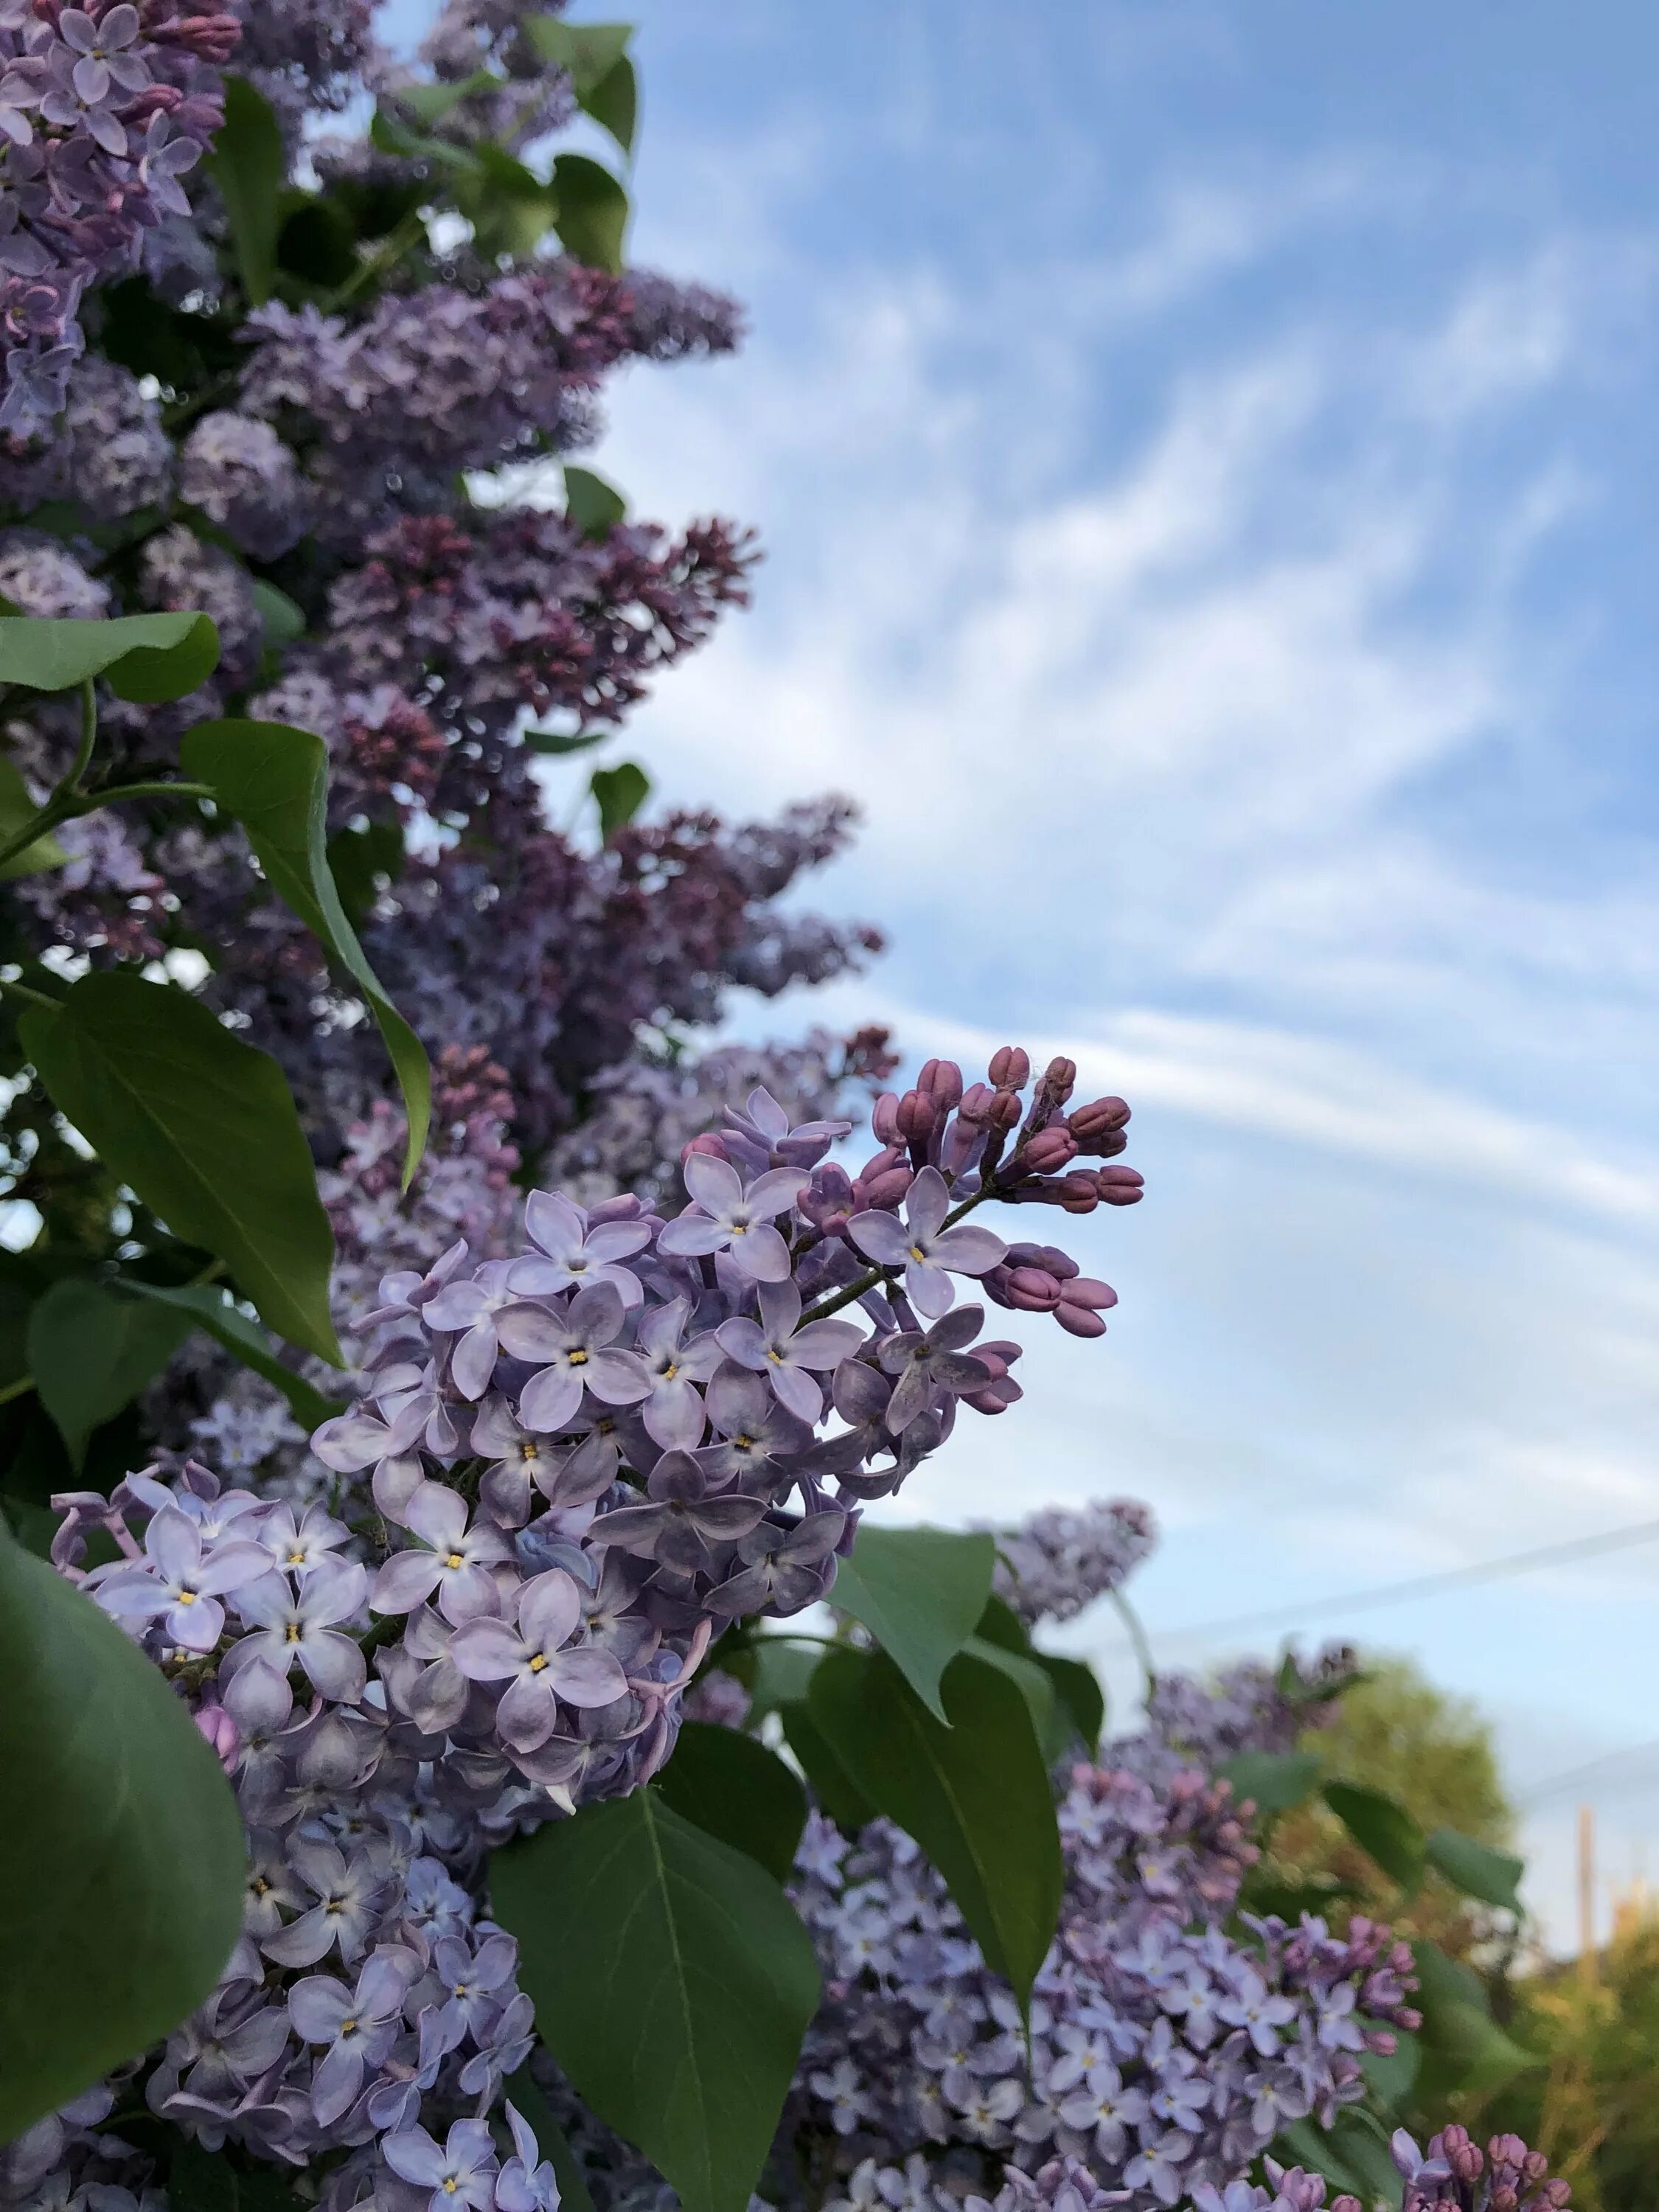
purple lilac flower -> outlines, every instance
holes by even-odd
[[[853,1215],[847,1231],[860,1251],[883,1267],[902,1269],[906,1293],[919,1312],[933,1318],[949,1309],[953,1297],[948,1273],[982,1275],[1003,1259],[1006,1246],[993,1232],[975,1225],[943,1226],[951,1206],[951,1188],[936,1169],[924,1166],[909,1187],[902,1221],[888,1212],[869,1212]]]

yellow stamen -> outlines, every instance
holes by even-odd
[[[533,1673],[543,1671],[550,1664],[546,1656],[538,1652],[532,1656],[529,1663],[530,1671]]]
[[[568,1356],[568,1363],[572,1367],[586,1364],[588,1356],[585,1350],[578,1349],[570,1352]]]
[[[456,1551],[452,1551],[446,1558],[444,1564],[451,1569],[459,1569],[465,1565],[465,1555]]]

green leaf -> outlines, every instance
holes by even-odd
[[[568,75],[574,94],[581,103],[605,79],[626,53],[635,27],[621,23],[570,23],[560,16],[549,14],[527,16],[521,24],[523,33],[538,56]]]
[[[30,1318],[27,1341],[29,1363],[38,1395],[58,1429],[77,1472],[92,1431],[128,1404],[162,1368],[190,1330],[186,1317],[141,1299],[125,1297],[90,1277],[68,1277],[52,1285],[36,1304]]]
[[[973,1635],[987,1607],[995,1563],[994,1539],[988,1534],[962,1534],[927,1528],[884,1528],[866,1522],[860,1527],[851,1556],[840,1564],[830,1598],[834,1606],[869,1628],[936,1720],[945,1720],[939,1686],[945,1667]]]
[[[489,1871],[494,1916],[520,1943],[520,1982],[532,1999],[539,2033],[556,2061],[592,2111],[657,2166],[690,2212],[744,2212],[768,2152],[807,2025],[818,2002],[819,1981],[811,1942],[778,1886],[752,1858],[704,1833],[648,1789],[581,1810],[494,1853]]]
[[[877,1808],[861,1791],[818,1726],[806,1703],[790,1703],[780,1707],[780,1717],[786,1741],[800,1765],[814,1795],[836,1826],[849,1837],[856,1837],[877,1815]]]
[[[304,635],[307,624],[304,612],[289,596],[260,578],[250,579],[250,591],[261,621],[265,645],[279,650]]]
[[[555,188],[503,149],[484,141],[471,147],[471,173],[456,177],[453,186],[457,206],[473,225],[477,248],[487,255],[525,256],[534,252],[555,222],[559,205]]]
[[[196,689],[218,663],[216,628],[204,614],[179,611],[97,621],[9,617],[0,620],[0,681],[50,692],[75,688],[100,676],[106,677],[118,696],[136,703],[151,704],[178,698]]]
[[[688,1723],[682,1726],[675,1750],[654,1784],[674,1810],[709,1834],[751,1856],[781,1883],[788,1878],[806,1819],[805,1791],[793,1772],[751,1735],[708,1723]]]
[[[1031,1655],[1053,1683],[1060,1711],[1091,1757],[1097,1753],[1105,1718],[1105,1693],[1092,1668],[1079,1660],[1036,1651]]]
[[[467,100],[482,92],[495,92],[506,82],[495,73],[482,68],[457,82],[415,84],[399,87],[393,96],[398,106],[410,114],[424,128],[429,129]]]
[[[599,811],[602,841],[608,844],[618,830],[632,821],[651,790],[650,782],[644,771],[633,763],[623,763],[613,768],[594,770],[589,785]]]
[[[1425,1843],[1419,1824],[1398,1801],[1374,1789],[1342,1782],[1328,1783],[1323,1792],[1326,1802],[1340,1820],[1352,1838],[1393,1881],[1407,1891],[1414,1890],[1423,1876]]]
[[[632,59],[625,56],[579,100],[580,106],[615,139],[625,155],[631,155],[637,129],[639,100],[637,75]]]
[[[328,1399],[278,1359],[264,1330],[240,1310],[220,1286],[205,1284],[161,1285],[125,1276],[122,1283],[130,1291],[173,1308],[212,1334],[234,1356],[280,1390],[298,1422],[309,1432],[343,1411],[343,1406]]]
[[[242,823],[267,880],[357,984],[377,1022],[402,1089],[408,1123],[403,1184],[408,1189],[424,1149],[430,1121],[431,1080],[428,1055],[414,1031],[384,993],[359,944],[334,884],[326,850],[327,749],[320,737],[281,723],[235,720],[199,724],[185,734],[179,755],[189,775],[211,786],[220,801]]]
[[[1030,1654],[1020,1655],[975,1636],[963,1647],[963,1652],[999,1670],[1018,1689],[1026,1704],[1046,1766],[1051,1766],[1059,1755],[1060,1745],[1056,1742],[1054,1690],[1049,1679]]]
[[[1417,2037],[1408,2030],[1394,2030],[1395,2050],[1387,2054],[1368,2051],[1359,2054],[1359,2064],[1374,2094],[1389,2111],[1402,2107],[1415,2086],[1420,2069],[1421,2053]]]
[[[561,757],[590,750],[604,742],[612,733],[604,729],[567,734],[540,731],[526,731],[522,740],[530,750],[543,756]]]
[[[1543,2063],[1506,2035],[1492,2019],[1485,1988],[1477,1975],[1425,1938],[1411,1944],[1419,1987],[1411,2000],[1423,2016],[1419,2038],[1423,2060],[1424,2094],[1432,2101],[1453,2090],[1477,2096],[1494,2091],[1517,2073]]]
[[[1273,2148],[1273,2155],[1285,2164],[1302,2166],[1305,2171],[1321,2174],[1336,2189],[1357,2195],[1366,2206],[1398,2204],[1401,2180],[1385,2140],[1368,2115],[1344,2110],[1328,2131],[1307,2119],[1292,2123],[1283,2130]]]
[[[757,1634],[744,1656],[743,1664],[732,1669],[750,1691],[750,1701],[748,1726],[756,1728],[769,1713],[804,1700],[822,1652],[816,1647],[794,1644],[782,1638]]]
[[[1354,1899],[1360,1893],[1352,1884],[1327,1876],[1316,1875],[1301,1883],[1278,1879],[1256,1867],[1248,1873],[1237,1898],[1239,1909],[1262,1916],[1275,1916],[1294,1924],[1305,1911],[1324,1916],[1334,1905]]]
[[[283,2185],[276,2171],[238,2168],[223,2151],[212,2152],[179,2130],[173,2136],[167,2174],[166,2196],[168,2212],[300,2212],[300,2201]]]
[[[917,1841],[942,1876],[993,1970],[1011,1983],[1024,2007],[1057,1926],[1063,1876],[1058,1828],[1049,1778],[1024,1695],[1000,1670],[974,1656],[958,1655],[946,1669],[942,1687],[948,1725],[936,1719],[886,1655],[845,1650],[829,1653],[813,1676],[809,1711],[860,1791]]]
[[[1465,1894],[1518,1914],[1523,1910],[1518,1893],[1518,1883],[1525,1870],[1524,1861],[1443,1826],[1433,1832],[1426,1840],[1427,1861]]]
[[[543,2157],[553,2166],[559,2191],[559,2212],[596,2212],[582,2168],[564,2133],[554,2118],[527,2063],[505,2083],[505,2095],[532,2129]]]
[[[377,821],[337,831],[329,841],[326,850],[330,870],[340,898],[355,930],[360,928],[380,892],[380,877],[394,882],[401,877],[407,857],[403,832],[396,823]]]
[[[22,830],[40,811],[18,770],[9,761],[0,757],[0,842],[5,842]],[[8,881],[63,865],[68,855],[50,832],[18,853],[0,868],[0,881]]]
[[[557,205],[556,230],[568,252],[582,263],[617,276],[622,272],[623,241],[629,212],[629,195],[621,182],[605,167],[585,155],[568,154],[558,156],[554,162],[553,186]]]
[[[351,280],[361,268],[356,229],[341,200],[333,194],[324,196],[289,189],[283,196],[276,255],[280,272],[325,290],[334,290]]]
[[[282,198],[287,167],[280,126],[271,105],[244,78],[228,74],[223,80],[225,118],[209,154],[207,164],[224,202],[242,286],[251,306],[261,306],[270,298],[275,283]]]
[[[1237,1801],[1251,1801],[1261,1816],[1276,1815],[1307,1800],[1319,1782],[1322,1763],[1314,1754],[1245,1753],[1219,1765],[1214,1771],[1215,1778],[1229,1782]]]
[[[568,520],[586,539],[602,539],[626,514],[626,502],[622,495],[603,477],[586,469],[569,464],[564,470]]]
[[[8,2141],[171,2031],[210,1995],[240,1929],[245,1873],[242,1820],[221,1765],[161,1674],[94,1603],[0,1530],[0,1770],[6,1777],[6,1814],[0,1825],[0,1893],[11,1900],[0,2002],[0,2142]]]
[[[82,975],[55,1012],[32,1008],[20,1019],[20,1041],[53,1101],[118,1177],[180,1238],[220,1256],[269,1326],[337,1365],[342,1364],[327,1303],[333,1239],[292,1096],[276,1060],[234,1036],[202,1005],[182,991],[122,971]]]

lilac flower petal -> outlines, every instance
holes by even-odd
[[[559,1652],[551,1661],[546,1673],[561,1699],[580,1709],[603,1706],[626,1694],[628,1685],[623,1669],[613,1655],[590,1646]]]
[[[538,1370],[525,1385],[519,1401],[519,1415],[525,1426],[544,1435],[555,1435],[568,1427],[580,1409],[584,1389],[579,1371],[550,1365]]]
[[[519,1634],[499,1620],[477,1616],[457,1628],[449,1643],[449,1656],[454,1665],[470,1680],[487,1682],[509,1679],[523,1662],[524,1644]]]
[[[786,1280],[792,1268],[788,1248],[781,1234],[768,1224],[761,1224],[748,1230],[744,1235],[734,1238],[730,1249],[732,1260],[741,1273],[759,1282]]]
[[[328,1630],[319,1635],[307,1638],[295,1648],[301,1667],[318,1694],[342,1704],[356,1704],[362,1697],[366,1685],[366,1662],[361,1647],[350,1638]]]
[[[848,1237],[866,1257],[884,1267],[901,1267],[909,1260],[911,1240],[896,1216],[890,1212],[872,1210],[853,1215],[847,1224]]]
[[[580,1621],[582,1607],[581,1595],[573,1577],[556,1567],[524,1584],[520,1594],[519,1617],[524,1641],[539,1651],[550,1651],[567,1642]]]
[[[687,1212],[668,1222],[659,1234],[658,1248],[660,1252],[677,1256],[696,1256],[709,1255],[726,1248],[730,1240],[730,1231],[706,1217]]]
[[[1005,1260],[1007,1249],[1003,1240],[988,1229],[962,1224],[935,1237],[929,1246],[928,1259],[958,1273],[980,1276]]]
[[[717,1221],[729,1219],[744,1197],[741,1178],[729,1163],[706,1152],[691,1153],[683,1163],[682,1177],[691,1198]]]
[[[370,1610],[383,1614],[407,1613],[430,1596],[445,1572],[434,1553],[423,1549],[394,1553],[378,1571],[369,1600]]]

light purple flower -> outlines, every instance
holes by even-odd
[[[834,1510],[807,1515],[793,1529],[765,1523],[738,1542],[738,1571],[708,1595],[708,1609],[724,1619],[767,1610],[787,1617],[823,1596],[832,1577],[831,1557],[847,1524],[847,1515]]]
[[[648,1396],[652,1384],[641,1362],[633,1353],[611,1347],[624,1324],[624,1309],[621,1295],[611,1283],[596,1283],[577,1292],[562,1314],[530,1304],[508,1308],[497,1322],[502,1346],[515,1358],[541,1364],[520,1393],[519,1416],[526,1427],[550,1436],[567,1428],[580,1409],[585,1389],[609,1406],[632,1405]]]
[[[399,1522],[408,1500],[424,1478],[417,1449],[429,1413],[422,1394],[411,1388],[385,1401],[380,1413],[362,1403],[323,1424],[313,1435],[310,1449],[323,1465],[337,1473],[356,1473],[373,1467],[372,1487],[376,1504],[388,1517]]]
[[[422,1316],[426,1324],[434,1328],[461,1333],[449,1356],[449,1373],[464,1396],[477,1401],[489,1387],[499,1352],[498,1317],[515,1302],[515,1292],[508,1286],[514,1263],[491,1261],[480,1267],[473,1277],[452,1281],[427,1301]]]
[[[458,2042],[485,2027],[503,2003],[501,1991],[512,1982],[517,1962],[517,1946],[512,1937],[501,1934],[486,1936],[475,1952],[465,1941],[454,1936],[441,1939],[434,1948],[433,1971],[445,1994],[442,2008]]]
[[[686,1341],[684,1332],[690,1305],[685,1297],[679,1297],[653,1309],[640,1320],[636,1331],[637,1351],[651,1380],[651,1390],[642,1409],[643,1425],[653,1441],[665,1449],[692,1449],[702,1441],[706,1425],[703,1401],[695,1384],[709,1381],[721,1363],[721,1351],[714,1332],[704,1332]]]
[[[349,1858],[334,1844],[301,1840],[292,1846],[288,1857],[293,1873],[317,1901],[289,1924],[261,1940],[259,1948],[267,1956],[285,1966],[312,1966],[337,1947],[343,1960],[349,1963],[362,1953],[386,1881],[364,1854],[358,1853]]]
[[[947,1229],[943,1225],[950,1209],[950,1190],[939,1171],[928,1165],[917,1173],[906,1196],[904,1218],[877,1209],[854,1215],[848,1224],[848,1235],[862,1253],[880,1266],[903,1269],[905,1293],[920,1313],[933,1318],[948,1310],[953,1297],[948,1273],[981,1276],[1005,1258],[1005,1242],[986,1229],[961,1224]]]
[[[778,1459],[803,1451],[811,1441],[811,1431],[802,1421],[776,1401],[766,1384],[751,1371],[726,1365],[715,1375],[706,1394],[707,1414],[722,1442],[701,1447],[696,1455],[699,1465],[717,1479],[755,1483],[776,1478]]]
[[[355,1704],[362,1698],[366,1680],[366,1664],[358,1642],[337,1626],[361,1611],[367,1588],[367,1571],[359,1565],[328,1559],[299,1577],[297,1594],[288,1576],[271,1572],[238,1595],[238,1611],[244,1621],[254,1623],[256,1632],[240,1639],[226,1659],[227,1669],[237,1669],[258,1658],[285,1678],[296,1660],[319,1693],[343,1704]]]
[[[216,1645],[225,1625],[221,1595],[255,1583],[270,1566],[266,1553],[258,1544],[228,1540],[205,1552],[199,1527],[171,1503],[152,1518],[144,1538],[149,1565],[114,1573],[96,1589],[97,1601],[107,1611],[125,1618],[143,1621],[163,1615],[164,1632],[173,1644],[191,1652],[207,1652]]]
[[[1276,2031],[1296,2020],[1297,2008],[1284,1995],[1271,1995],[1259,1973],[1246,1965],[1234,1974],[1234,1994],[1224,1997],[1216,2006],[1217,2017],[1226,2025],[1244,2028],[1258,2056],[1269,2058],[1279,2051],[1280,2039]]]
[[[616,1263],[643,1250],[650,1242],[650,1225],[640,1221],[604,1221],[590,1227],[585,1211],[561,1194],[539,1190],[531,1193],[525,1205],[525,1228],[544,1257],[531,1255],[510,1263],[510,1280],[520,1296],[542,1296],[580,1289],[593,1282],[609,1282],[617,1291],[630,1311],[643,1303],[643,1287],[632,1271]]]
[[[279,1570],[290,1572],[314,1567],[349,1540],[349,1531],[317,1503],[307,1505],[297,1521],[293,1505],[283,1500],[269,1509],[258,1523],[256,1537]]]
[[[58,17],[58,35],[78,57],[71,70],[75,87],[83,100],[94,104],[106,99],[112,83],[128,93],[139,91],[149,82],[150,71],[142,58],[126,51],[137,39],[140,25],[138,9],[123,0],[97,21],[81,9],[65,9]]]
[[[294,2030],[307,2044],[329,2045],[316,2067],[311,2084],[311,2100],[319,2121],[326,2128],[340,2118],[361,2091],[366,2066],[380,2064],[400,2031],[404,1997],[421,1969],[416,1954],[401,1947],[383,1945],[365,1963],[354,1990],[331,1977],[309,1977],[295,1984],[289,1993],[288,2011]]]
[[[823,1391],[807,1370],[829,1371],[858,1352],[864,1339],[854,1324],[825,1318],[801,1324],[802,1299],[793,1280],[780,1283],[763,1282],[758,1288],[759,1322],[743,1316],[725,1322],[714,1332],[721,1349],[741,1365],[764,1375],[780,1401],[799,1419],[815,1424],[823,1413]]]
[[[451,2207],[469,2207],[472,2212],[483,2212],[491,2203],[496,2173],[496,2162],[486,2121],[464,2118],[453,2124],[441,2149],[427,2130],[419,2126],[387,2136],[381,2146],[382,2154],[394,2172],[405,2181],[431,2191],[427,2212],[450,2212]]]
[[[409,1613],[434,1595],[445,1619],[459,1623],[495,1603],[495,1585],[490,1569],[512,1560],[511,1547],[500,1530],[484,1522],[469,1528],[465,1502],[454,1492],[440,1483],[426,1481],[415,1492],[405,1509],[405,1524],[417,1540],[416,1547],[395,1553],[380,1567],[369,1600],[371,1609],[386,1615]]]
[[[582,1621],[581,1592],[571,1575],[555,1568],[522,1585],[518,1594],[515,1626],[499,1620],[480,1618],[464,1623],[451,1640],[450,1655],[455,1665],[471,1680],[491,1682],[512,1678],[497,1710],[496,1724],[504,1740],[516,1749],[533,1750],[554,1733],[558,1723],[557,1699],[579,1708],[608,1705],[626,1692],[627,1680],[615,1656],[588,1644],[564,1650]]]
[[[552,2164],[541,2160],[537,2138],[509,2099],[503,2108],[514,2147],[514,2154],[501,2165],[495,2189],[495,2212],[557,2212],[559,2191]]]
[[[696,1205],[667,1224],[659,1234],[658,1249],[665,1254],[691,1256],[727,1251],[741,1273],[754,1280],[784,1282],[791,1273],[789,1249],[783,1236],[772,1224],[774,1218],[788,1211],[811,1179],[805,1172],[792,1170],[769,1170],[745,1188],[735,1168],[708,1153],[693,1152],[684,1161],[683,1177]]]
[[[712,1565],[709,1547],[744,1537],[757,1526],[765,1510],[765,1499],[734,1492],[710,1493],[708,1473],[696,1459],[681,1450],[664,1453],[647,1480],[647,1503],[623,1506],[596,1518],[588,1532],[591,1541],[616,1547],[635,1556],[653,1559],[663,1565],[687,1571],[708,1571]]]

